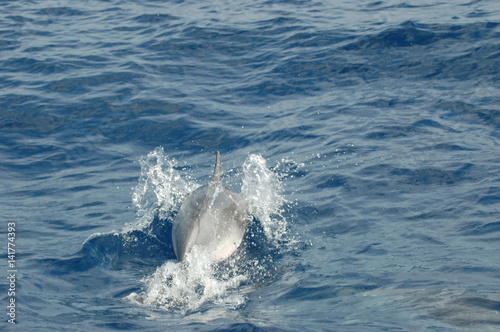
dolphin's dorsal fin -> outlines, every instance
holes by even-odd
[[[217,183],[221,182],[220,181],[220,154],[218,150],[216,153],[216,159],[213,176],[212,181],[212,182]]]

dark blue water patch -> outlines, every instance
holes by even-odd
[[[165,56],[170,55],[170,59],[181,57],[198,61],[201,57],[206,60],[211,59],[225,60],[247,55],[260,45],[265,45],[269,38],[264,35],[255,35],[255,32],[249,33],[245,30],[241,30],[232,28],[209,28],[190,25],[185,27],[178,33],[176,38],[166,38],[169,33],[160,35],[141,44],[140,47],[155,52],[156,57],[161,54]]]
[[[318,184],[317,188],[326,189],[330,190],[332,195],[331,199],[337,200],[341,197],[353,197],[351,198],[369,197],[373,199],[378,199],[389,196],[396,195],[402,190],[401,185],[396,185],[391,177],[392,176],[384,176],[380,174],[367,176],[367,173],[359,173],[360,176],[347,176],[338,174],[328,175],[326,180],[322,180],[322,182],[316,181]]]
[[[39,10],[35,12],[36,15],[49,16],[78,16],[85,15],[85,13],[79,10],[73,9],[69,7],[47,7]]]
[[[274,78],[299,85],[301,85],[304,92],[312,92],[317,91],[322,88],[324,82],[328,82],[342,85],[346,79],[352,81],[353,78],[358,77],[365,79],[371,79],[379,76],[381,72],[376,63],[363,62],[353,63],[352,60],[336,53],[329,51],[327,56],[319,58],[311,58],[305,54],[283,62],[273,70]],[[310,82],[308,79],[314,79]],[[294,91],[299,93],[302,91]]]
[[[35,109],[30,109],[14,102],[15,109],[11,105],[3,112],[0,122],[0,127],[2,130],[14,132],[22,132],[26,135],[32,135],[37,136],[43,134],[54,132],[56,131],[69,122],[69,119],[50,114],[44,111],[45,108],[40,106]],[[19,101],[23,102],[27,100],[23,97],[19,95]],[[10,99],[16,101],[17,98],[12,95]]]
[[[141,230],[134,230],[123,232],[113,232],[94,235],[85,241],[81,249],[65,258],[47,258],[34,260],[33,264],[42,266],[53,275],[71,275],[77,272],[82,272],[97,268],[111,271],[122,270],[138,271],[137,273],[145,273],[144,268],[150,272],[167,260],[175,259],[171,237],[171,222],[165,219],[154,218],[150,225]],[[87,231],[92,229],[91,225],[74,225],[62,220],[50,220],[46,222],[51,224],[51,228],[56,229],[76,231]]]
[[[372,140],[384,140],[396,138],[406,137],[410,135],[417,134],[427,134],[430,132],[420,127],[410,126],[379,126],[380,129],[366,134],[365,138]]]
[[[58,259],[44,259],[39,261],[40,264],[47,267],[51,274],[56,275],[66,275],[90,270],[96,268],[101,268],[109,270],[137,270],[141,271],[145,269],[151,270],[160,265],[168,259],[175,259],[171,243],[165,243],[156,237],[141,231],[132,231],[125,233],[113,233],[97,235],[85,242],[81,250],[74,254],[70,258]]]
[[[81,252],[83,261],[88,263],[83,265],[90,266],[92,262],[97,266],[105,267],[112,270],[129,269],[132,267],[144,267],[158,266],[167,260],[175,258],[172,247],[170,237],[168,240],[156,235],[137,230],[132,232],[113,234],[99,235],[85,242]],[[165,233],[166,236],[172,233]]]
[[[335,299],[348,294],[354,294],[368,291],[376,289],[388,283],[386,280],[382,280],[378,278],[374,278],[369,276],[355,275],[348,278],[351,279],[364,279],[365,283],[352,284],[347,286],[332,285],[318,286],[310,286],[305,282],[300,282],[296,284],[289,290],[277,299],[281,301],[309,301],[313,302],[319,300],[328,300]],[[334,278],[346,277],[345,275],[341,276],[339,275]],[[374,280],[377,283],[373,283]]]
[[[359,171],[355,172],[357,174],[364,177],[378,177],[382,175],[387,174],[394,167],[390,164],[387,164],[383,163],[385,164],[380,164],[372,165],[365,167]]]
[[[102,164],[101,156],[87,145],[83,144],[73,145],[67,142],[67,146],[63,147],[56,145],[48,145],[41,142],[40,146],[35,143],[27,145],[19,145],[17,142],[12,144],[13,148],[6,151],[6,154],[0,164],[9,167],[13,167],[21,180],[28,176],[35,180],[41,180],[53,177],[53,172],[57,170],[66,169],[74,167],[97,165]],[[72,178],[75,180],[84,180],[96,174],[89,172],[81,172],[81,173],[64,176],[62,178]],[[69,188],[47,188],[42,186],[48,190],[47,194],[54,190],[60,190],[61,192]],[[87,189],[82,187],[73,187],[73,190],[78,191]],[[93,183],[93,188],[101,187]],[[32,188],[38,190],[36,186]]]
[[[281,141],[289,142],[298,141],[305,141],[318,138],[319,136],[313,134],[310,126],[299,125],[299,126],[276,130],[263,135],[257,139],[254,140],[254,142],[264,141],[268,142]]]
[[[85,136],[92,134],[101,136],[105,142],[136,142],[140,140],[152,140],[156,146],[165,144],[165,142],[174,142],[180,137],[186,137],[186,142],[207,133],[201,128],[191,128],[191,122],[184,118],[175,117],[171,118],[160,116],[175,113],[187,113],[195,110],[192,104],[161,102],[155,99],[146,100],[140,99],[134,100],[120,107],[113,98],[100,98],[87,100],[82,103],[67,105],[55,105],[49,106],[37,99],[11,95],[10,98],[4,99],[6,108],[0,120],[1,129],[14,133],[20,133],[29,134],[35,137],[41,137],[49,133],[58,132],[58,141],[82,141],[79,137],[84,136],[82,143],[89,140]],[[53,146],[47,147],[54,150],[51,154],[60,154],[60,159],[66,160],[72,156],[80,156],[89,154],[92,150],[80,151],[87,145],[81,143],[79,150],[75,150],[79,146],[74,146],[68,150]],[[39,154],[44,154],[43,146],[33,146],[32,151]],[[214,133],[214,137],[221,137],[221,131]]]
[[[311,230],[312,234],[326,236],[332,239],[336,237],[341,235],[348,234],[352,236],[358,235],[369,234],[371,231],[371,222],[368,220],[357,220],[341,221],[343,220],[333,222],[327,225],[321,225],[316,226]],[[330,217],[335,216],[335,213],[330,213],[329,209],[325,207],[320,209]]]
[[[303,27],[304,31],[297,32],[283,41],[286,45],[286,49],[314,48],[318,48],[320,50],[310,56],[311,59],[318,60],[328,55],[323,48],[331,48],[336,45],[342,44],[348,41],[356,38],[351,34],[348,34],[342,31],[309,31],[308,27]]]
[[[131,72],[119,71],[121,72],[108,72],[82,77],[65,78],[58,80],[53,80],[44,86],[47,91],[64,93],[67,94],[76,94],[80,95],[90,91],[94,88],[119,81],[131,83],[144,77],[142,74]]]
[[[470,180],[474,178],[470,175],[475,165],[469,163],[463,164],[454,166],[455,169],[445,170],[441,168],[425,168],[413,169],[394,167],[388,164],[382,164],[369,166],[356,173],[359,175],[365,177],[372,177],[392,178],[396,177],[396,182],[418,186],[419,185],[432,185],[453,184],[464,181]]]
[[[477,149],[468,148],[457,144],[449,143],[440,143],[438,144],[432,145],[419,148],[415,148],[415,151],[425,151],[434,150],[453,151],[474,151]]]
[[[498,312],[500,308],[500,301],[497,301],[480,297],[463,297],[454,301],[454,303],[458,304],[462,304],[469,307],[477,307],[484,308],[489,310]]]
[[[411,21],[403,22],[398,28],[390,28],[375,35],[363,36],[358,40],[343,47],[343,49],[348,50],[379,49],[386,49],[404,47],[410,47],[418,45],[423,46],[448,40],[472,40],[489,39],[489,37],[498,36],[498,34],[495,30],[499,24],[495,22],[475,23],[462,25],[436,24],[422,24]]]
[[[286,33],[293,31],[304,29],[302,20],[296,17],[282,16],[278,16],[273,18],[261,21],[257,21],[253,24],[256,28],[253,33],[258,32],[262,32],[266,34],[275,35]]]
[[[186,148],[197,146],[206,149],[212,149],[215,147],[220,147],[221,151],[233,150],[237,145],[241,147],[249,144],[248,140],[242,137],[238,137],[237,133],[229,131],[225,129],[215,127],[208,129],[195,123],[187,117],[182,117],[174,120],[169,120],[168,118],[147,120],[146,118],[134,120],[130,120],[110,127],[102,128],[103,135],[110,141],[116,143],[123,142],[146,143],[152,147],[164,145],[166,143],[173,147]],[[225,146],[229,146],[228,150]]]
[[[143,119],[145,121],[159,121],[164,119],[160,118],[155,118],[152,116],[158,116],[179,113],[183,114],[195,109],[200,110],[190,103],[179,102],[175,103],[167,101],[161,101],[155,98],[148,99],[138,98],[128,99],[129,95],[123,90],[120,98],[112,97],[104,97],[87,99],[79,103],[54,108],[57,113],[64,114],[70,112],[76,121],[81,120],[85,120],[89,121],[91,125],[99,124],[103,125],[103,132],[109,130],[111,125],[118,126],[122,124],[127,124],[129,120]]]
[[[329,188],[342,187],[346,187],[348,183],[349,179],[348,177],[339,175],[333,175],[326,178],[328,179],[324,181],[317,186],[319,188]]]
[[[103,328],[109,330],[127,330],[134,331],[139,330],[143,328],[144,327],[138,324],[122,322],[117,322],[115,323],[103,323],[97,324],[94,326],[101,328]]]
[[[484,205],[491,205],[499,202],[500,200],[500,188],[496,186],[493,186],[489,188],[488,189],[484,196],[479,199],[477,203]]]
[[[394,138],[398,138],[411,136],[416,135],[427,135],[431,133],[433,129],[442,130],[454,133],[458,132],[449,126],[445,126],[438,122],[433,120],[428,119],[424,119],[416,122],[411,125],[405,126],[380,126],[381,130],[370,132],[364,136],[368,139],[377,140],[382,140]]]
[[[453,212],[455,211],[448,210],[438,209],[436,210],[427,212],[418,213],[405,217],[405,220],[413,221],[426,220],[435,220],[437,221],[442,220],[446,220],[455,219],[457,215]]]
[[[335,215],[336,207],[331,204],[324,204],[326,205],[318,204],[305,204],[302,202],[298,201],[299,209],[293,210],[293,208],[291,214],[294,218],[294,225],[298,227],[307,227],[304,225],[309,225],[320,219],[326,215]],[[330,232],[330,229],[328,229],[328,233],[333,236],[336,236]],[[318,234],[319,233],[323,234],[323,230],[318,230]]]
[[[414,123],[413,126],[429,127],[443,129],[450,129],[450,128],[443,125],[436,121],[428,119],[422,119],[424,120],[420,120]]]
[[[430,168],[424,168],[413,170],[401,168],[392,170],[390,173],[391,175],[402,176],[406,177],[405,183],[413,185],[427,185],[454,184],[460,182],[465,181],[470,179],[469,175],[473,167],[473,164],[466,164],[455,170],[446,170]]]
[[[461,101],[441,100],[437,102],[436,107],[446,112],[442,117],[446,119],[449,118],[455,119],[459,119],[463,121],[472,121],[498,127],[500,126],[500,111],[495,109],[485,109],[481,106],[468,103]]]
[[[462,80],[466,80],[478,78],[490,77],[493,81],[498,82],[499,78],[499,72],[498,67],[500,63],[498,59],[497,51],[494,46],[485,45],[484,46],[469,50],[466,54],[457,56],[449,60],[434,64],[434,69],[425,76],[427,78],[452,78]]]
[[[102,180],[98,182],[99,185],[106,184],[110,184],[108,183],[115,184],[126,184],[137,183],[139,177],[137,176],[132,176],[134,177],[122,178],[113,178]]]
[[[19,41],[0,38],[0,46],[3,50],[7,51],[8,50],[14,50],[18,48],[21,44]],[[13,36],[8,36],[9,38]]]
[[[101,322],[112,324],[120,322],[126,317],[132,325],[141,320],[138,315],[129,311],[123,314],[124,304],[115,296],[118,292],[116,285],[126,284],[127,280],[122,278],[117,274],[110,273],[101,269],[92,269],[81,275],[77,273],[60,276],[53,276],[45,273],[35,274],[27,274],[23,279],[23,285],[29,286],[29,293],[21,295],[27,301],[20,303],[24,316],[40,321],[33,330],[39,329],[47,330],[63,321],[65,325],[72,324],[76,326],[84,320],[91,322],[86,325],[95,327],[95,324],[106,324]],[[43,297],[36,297],[31,301],[30,293],[38,294],[43,293]],[[102,315],[110,318],[105,320],[98,319]],[[37,268],[43,269],[45,265],[38,265]],[[28,324],[27,319],[20,324]],[[45,301],[48,297],[51,300]],[[110,299],[115,299],[111,303]],[[144,314],[139,316],[143,318]]]
[[[1,65],[5,67],[8,72],[14,73],[19,72],[23,72],[33,74],[45,74],[47,75],[64,73],[64,72],[81,68],[80,63],[76,63],[71,61],[62,61],[51,59],[44,60],[40,60],[29,57],[23,57],[21,58],[9,59],[0,62]]]
[[[288,300],[313,301],[325,299],[330,299],[336,297],[340,291],[337,286],[327,286],[311,287],[296,285],[293,289],[288,292],[280,297],[281,300]]]
[[[256,332],[264,331],[269,332],[280,332],[287,331],[286,329],[282,329],[277,327],[263,327],[250,323],[234,323],[232,324],[231,324],[227,327],[219,327],[214,329],[213,331],[222,332],[245,332],[249,331]],[[200,324],[200,328],[204,328],[202,324]],[[194,329],[195,329],[195,326],[190,326]]]
[[[314,6],[315,2],[311,0],[268,0],[263,3],[264,6],[270,6],[278,4],[282,4],[298,6]]]
[[[253,94],[260,96],[260,98],[263,98],[271,96],[278,97],[284,97],[294,95],[311,95],[311,93],[320,91],[320,89],[311,84],[307,79],[296,79],[290,80],[286,82],[280,82],[273,79],[265,81],[249,87],[247,88],[251,89]]]
[[[355,50],[378,49],[389,49],[395,47],[408,47],[416,45],[429,45],[437,40],[435,33],[429,31],[418,29],[415,23],[411,21],[409,21],[402,24],[400,28],[386,30],[374,36],[362,37],[361,39],[350,44],[342,47],[345,50],[350,51]]]
[[[34,22],[34,20],[30,18],[20,15],[9,15],[4,18],[9,19],[15,21],[13,22],[22,23],[29,23]]]
[[[461,233],[464,235],[469,235],[478,236],[487,234],[491,234],[495,233],[500,232],[500,221],[498,222],[492,222],[484,224],[478,222],[472,223],[468,223],[463,227],[461,229]]]
[[[374,243],[367,246],[361,250],[355,253],[355,255],[359,255],[363,254],[364,255],[377,256],[381,255],[385,255],[389,252],[387,250],[380,247],[381,243]]]
[[[482,197],[478,200],[478,203],[482,205],[492,205],[496,204],[500,202],[500,194],[495,194],[497,195],[486,195]]]
[[[103,128],[103,134],[113,142],[121,142],[128,141],[139,142],[143,141],[158,147],[166,142],[170,142],[184,134],[190,135],[194,130],[190,127],[190,123],[183,118],[172,121],[166,121],[148,120],[144,119],[140,120],[135,120],[124,122],[108,128]]]
[[[398,77],[405,74],[416,76],[425,79],[437,77],[442,78],[455,78],[463,80],[487,76],[498,77],[498,51],[494,43],[484,45],[475,49],[471,48],[463,55],[461,40],[467,43],[472,39],[490,38],[495,32],[496,24],[474,24],[463,26],[434,25],[426,26],[418,25],[413,22],[408,22],[395,29],[391,28],[384,31],[377,35],[362,36],[358,40],[343,46],[338,47],[334,45],[334,32],[331,32],[332,45],[327,46],[318,53],[298,56],[274,70],[285,74],[287,78],[306,77],[314,77],[318,80],[329,80],[337,82],[347,75],[361,77],[365,79],[373,79],[384,77],[386,73],[391,73],[391,77]],[[420,54],[425,53],[435,53],[439,50],[456,46],[458,55],[450,60],[442,55],[429,57],[426,61],[422,61]],[[409,50],[416,47],[424,48],[417,52]],[[355,52],[357,57],[349,56],[350,52]],[[380,57],[382,51],[384,56]]]
[[[439,246],[446,245],[445,243],[431,236],[425,234],[415,233],[411,233],[409,234],[403,234],[403,237],[409,239],[409,240],[419,242],[419,244],[431,245],[435,245]]]
[[[89,231],[97,228],[101,226],[99,225],[91,225],[87,224],[83,225],[76,225],[65,220],[57,219],[49,219],[51,220],[46,220],[40,221],[45,225],[51,225],[46,227],[48,227],[55,230],[74,231],[78,232],[79,231]]]
[[[181,18],[168,14],[162,13],[158,13],[156,14],[143,14],[135,17],[134,20],[140,23],[154,23],[154,24],[172,21],[174,20],[178,20]]]
[[[176,76],[180,78],[187,76],[195,75],[198,69],[194,64],[189,64],[167,63],[169,64],[161,63],[155,63],[154,62],[150,63],[142,64],[147,71],[161,75],[169,75]],[[188,95],[178,92],[176,97],[187,97]]]
[[[480,275],[489,274],[496,274],[496,269],[492,267],[477,266],[471,265],[473,266],[466,266],[468,265],[458,267],[450,265],[448,266],[445,265],[441,268],[437,270],[440,271],[450,273],[454,273],[458,272],[466,274],[476,274]]]

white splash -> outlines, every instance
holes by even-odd
[[[284,208],[286,201],[282,194],[283,188],[278,175],[270,170],[267,166],[265,159],[259,154],[251,154],[244,163],[243,168],[243,184],[241,189],[241,193],[244,199],[248,202],[250,213],[260,221],[268,239],[272,241],[280,241],[287,233],[287,225],[286,220],[283,216]]]
[[[235,255],[221,264],[212,264],[204,252],[194,249],[183,262],[167,261],[152,274],[143,279],[143,292],[133,293],[125,298],[139,304],[158,307],[166,310],[184,313],[196,310],[206,303],[211,303],[234,309],[245,304],[246,300],[244,283],[248,283],[252,273],[258,270],[258,261],[246,262],[244,256]],[[127,227],[138,229],[149,225],[157,214],[163,220],[177,209],[184,198],[199,185],[189,179],[185,180],[176,168],[177,162],[167,157],[162,148],[157,148],[141,161],[141,176],[133,194],[133,202],[138,211],[138,219],[136,223]],[[275,246],[286,236],[287,223],[283,215],[283,206],[286,202],[282,194],[283,189],[279,176],[267,167],[265,159],[260,154],[250,154],[243,165],[241,195],[248,203],[250,212],[261,224],[268,242]]]
[[[143,279],[144,291],[140,294],[132,293],[126,298],[137,303],[161,308],[165,310],[183,313],[196,310],[208,301],[233,308],[237,308],[245,303],[245,296],[231,291],[236,289],[242,282],[246,281],[247,277],[243,275],[237,275],[220,272],[211,262],[205,252],[200,251],[195,247],[183,262],[168,261],[156,270],[154,274]]]
[[[175,159],[169,159],[164,152],[163,147],[157,147],[154,151],[150,152],[147,156],[140,159],[141,173],[138,184],[135,188],[132,195],[132,201],[137,210],[138,220],[134,225],[127,225],[125,231],[132,229],[141,229],[147,226],[153,219],[155,214],[158,214],[159,218],[163,219],[167,218],[170,213],[178,208],[184,197],[198,187],[199,185],[191,181],[185,181],[178,170],[176,170],[177,162]]]

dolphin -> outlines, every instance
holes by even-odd
[[[213,176],[209,184],[199,187],[187,196],[183,202],[173,222],[172,235],[173,248],[178,260],[183,261],[188,253],[196,246],[209,253],[212,262],[222,261],[232,255],[240,245],[246,232],[249,216],[247,203],[241,196],[223,186],[221,182],[220,165],[220,154],[217,150]]]

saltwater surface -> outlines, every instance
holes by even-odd
[[[266,0],[246,1],[138,1],[116,0],[64,1],[3,1],[0,10],[0,206],[2,256],[1,269],[1,330],[24,331],[213,330],[332,331],[499,331],[500,322],[500,6],[497,0],[349,1]],[[252,216],[244,244],[234,256],[220,264],[208,264],[200,252],[182,264],[176,262],[171,240],[171,222],[186,194],[209,181],[217,149],[222,153],[223,183],[247,199]]]

